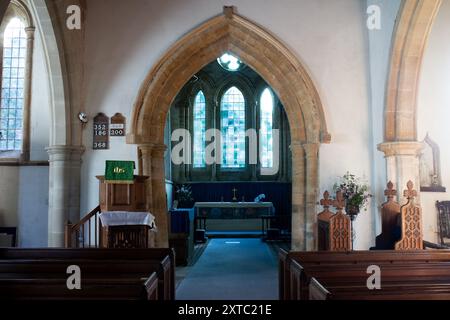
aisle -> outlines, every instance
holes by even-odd
[[[269,247],[259,239],[212,239],[200,258],[177,288],[176,297],[179,300],[278,300],[278,270],[276,257]]]

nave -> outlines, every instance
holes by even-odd
[[[276,249],[258,239],[247,238],[241,239],[211,239],[198,261],[191,267],[186,276],[178,285],[176,292],[176,299],[181,300],[278,300],[278,265]]]

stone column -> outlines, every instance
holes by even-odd
[[[153,213],[152,187],[152,153],[153,145],[139,145],[139,150],[141,157],[140,161],[142,164],[142,168],[139,168],[139,170],[144,176],[148,176],[150,178],[146,182],[146,191],[147,197],[146,195],[147,210]]]
[[[31,127],[30,123],[31,115],[31,100],[32,78],[32,67],[34,44],[34,39],[35,27],[26,27],[25,30],[27,37],[27,48],[25,70],[24,96],[23,117],[23,131],[22,154],[22,161],[26,162],[30,160],[30,144],[31,136],[30,138]]]
[[[419,156],[424,146],[419,142],[413,141],[406,141],[404,142],[388,142],[378,145],[378,150],[384,152],[387,165],[387,181],[392,181],[394,184],[394,188],[398,190],[399,200],[400,203],[404,203],[402,195],[404,189],[406,189],[407,182],[410,180],[414,183],[415,188],[418,190],[420,185],[420,171]],[[417,197],[417,202],[420,202],[420,196]]]
[[[295,143],[290,146],[292,157],[292,239],[291,244],[292,250],[299,251],[304,251],[306,247],[305,242],[305,169],[305,155],[303,147],[300,143]]]
[[[306,187],[305,198],[306,202],[305,225],[305,251],[318,251],[317,230],[317,210],[316,206],[319,187],[319,167],[318,160],[320,143],[309,143],[303,145],[305,150],[306,170]]]
[[[64,247],[64,226],[69,220],[73,223],[77,222],[80,218],[80,180],[81,158],[84,148],[80,146],[66,146],[60,145],[47,148],[49,156],[49,201],[48,224],[48,247]]]
[[[169,248],[168,237],[169,230],[168,227],[168,213],[166,191],[165,183],[164,156],[167,147],[164,145],[154,145],[152,152],[152,175],[151,179],[152,187],[152,196],[154,213],[158,230],[156,238],[156,247]]]
[[[164,154],[167,147],[163,145],[146,144],[148,145],[140,145],[139,149],[141,153],[143,166],[142,171],[144,175],[149,176],[147,184],[147,200],[148,210],[154,215],[157,228],[155,247],[166,248],[169,246],[168,239],[168,233],[167,204],[165,184]]]

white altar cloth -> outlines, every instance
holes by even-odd
[[[155,223],[155,217],[151,213],[147,212],[134,212],[116,211],[111,212],[104,212],[99,215],[101,222],[103,226],[131,225],[147,225],[152,228],[156,228]]]

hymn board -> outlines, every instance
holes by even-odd
[[[105,150],[109,149],[109,137],[124,137],[126,132],[126,118],[120,113],[116,113],[111,119],[103,113],[99,113],[94,119],[93,126],[93,150]]]

